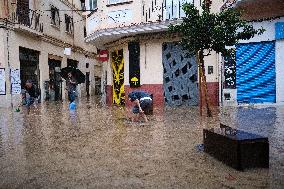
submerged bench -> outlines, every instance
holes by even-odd
[[[239,130],[234,129],[225,125],[221,124],[220,128],[208,129],[203,129],[204,151],[220,161],[238,170],[243,170],[247,168],[254,168],[258,167],[263,168],[269,168],[269,145],[268,138],[264,137],[254,134]]]

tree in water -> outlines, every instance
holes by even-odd
[[[210,10],[212,2],[211,0],[204,0],[202,6],[202,11],[199,11],[192,3],[185,3],[182,7],[185,13],[182,23],[174,25],[170,25],[169,28],[170,33],[177,33],[181,38],[180,44],[188,51],[189,55],[195,55],[199,66],[199,78],[200,104],[202,101],[202,88],[204,88],[204,94],[207,112],[207,117],[213,117],[209,106],[209,102],[207,92],[207,87],[204,63],[204,57],[210,55],[210,52],[215,51],[216,53],[220,53],[224,56],[229,56],[233,57],[234,51],[233,49],[228,49],[227,47],[236,45],[241,40],[247,40],[254,37],[256,35],[261,35],[265,30],[262,28],[258,29],[254,29],[250,23],[242,19],[240,10],[230,8],[218,13],[211,13]],[[200,113],[202,116],[202,108],[200,105]]]

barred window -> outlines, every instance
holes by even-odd
[[[60,26],[60,22],[59,11],[56,7],[52,6],[51,7],[51,24],[58,27]]]
[[[97,0],[89,0],[89,6],[90,10],[95,10],[97,7]]]
[[[65,14],[65,31],[71,34],[73,33],[73,20],[69,15]]]

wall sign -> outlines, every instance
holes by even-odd
[[[108,13],[107,18],[108,16],[108,22],[111,23],[125,23],[132,20],[132,10],[126,9],[122,10],[118,10],[114,11]]]
[[[11,93],[14,94],[21,94],[21,86],[20,71],[19,69],[13,69],[15,70],[11,70]]]
[[[0,68],[0,95],[6,95],[6,88],[5,73],[5,69],[4,68]]]
[[[99,61],[104,62],[108,61],[109,57],[109,52],[106,50],[101,50],[100,49],[99,54],[97,57]]]
[[[140,87],[140,46],[139,42],[130,42],[129,44],[128,42],[129,58],[129,79],[130,87]]]
[[[277,22],[275,25],[275,39],[277,40],[284,39],[284,22]]]
[[[236,62],[234,58],[230,57],[224,57],[224,62],[225,60],[224,67],[224,78],[225,76],[224,87],[226,89],[236,89]]]

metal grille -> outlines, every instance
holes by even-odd
[[[253,103],[274,102],[276,101],[275,70],[275,42],[262,42],[260,43],[241,44],[237,45],[236,59],[237,63],[237,98],[238,102],[243,103]]]
[[[163,54],[164,78],[164,95],[166,104],[170,106],[179,106],[183,105],[190,106],[194,106],[198,105],[198,101],[197,72],[197,66],[196,62],[195,57],[189,57],[186,51],[182,49],[182,47],[177,43],[163,43]]]

